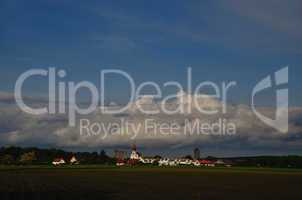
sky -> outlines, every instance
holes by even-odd
[[[235,91],[236,95],[233,101],[243,103],[248,103],[249,91],[261,78],[285,66],[289,66],[290,80],[290,104],[295,105],[301,105],[301,81],[299,75],[301,71],[302,37],[301,18],[301,1],[295,0],[288,2],[279,0],[253,1],[240,0],[222,1],[94,1],[45,0],[41,1],[25,1],[3,0],[0,4],[0,78],[1,82],[0,90],[12,92],[16,80],[21,73],[32,68],[44,68],[55,67],[67,70],[68,75],[66,79],[76,81],[87,80],[97,83],[98,79],[98,73],[101,69],[114,68],[121,69],[132,75],[137,82],[151,80],[160,83],[175,79],[184,84],[186,69],[190,66],[193,71],[193,79],[197,82],[208,80],[216,82],[235,80],[239,86]],[[33,80],[26,89],[29,94],[38,95],[45,95],[47,81]],[[112,97],[119,100],[125,98],[125,86],[121,80],[115,80]]]
[[[44,0],[40,1],[26,0],[0,0],[0,98],[5,104],[13,93],[16,80],[25,71],[33,68],[46,69],[53,67],[66,70],[67,76],[63,81],[78,81],[88,80],[98,85],[99,79],[98,72],[103,69],[120,69],[130,74],[136,82],[151,81],[161,84],[167,81],[176,80],[182,84],[186,84],[186,71],[188,67],[192,68],[194,85],[203,81],[212,81],[216,83],[236,81],[238,86],[231,92],[229,103],[234,104],[250,104],[251,89],[263,78],[288,65],[289,73],[289,103],[291,107],[300,107],[302,102],[302,82],[300,76],[302,72],[302,2],[298,0],[285,1],[281,0],[240,0],[196,1],[190,0],[186,1],[174,0],[161,1],[157,0],[149,1],[136,0],[130,1],[112,1]],[[108,100],[123,103],[127,101],[127,84],[120,78],[113,78],[108,86]],[[36,97],[47,96],[47,80],[38,78],[29,81],[25,86],[25,95],[32,98]],[[270,91],[260,99],[259,105],[274,106],[273,100],[275,93]],[[2,132],[12,131],[7,123],[2,120]],[[281,153],[285,153],[289,150],[285,148]],[[86,100],[85,92],[81,97]],[[294,119],[301,119],[295,115]]]

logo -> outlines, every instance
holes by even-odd
[[[178,82],[170,80],[161,85],[151,81],[148,81],[138,84],[134,80],[128,73],[117,69],[100,70],[99,87],[88,81],[73,82],[64,80],[67,75],[66,70],[56,70],[56,68],[49,68],[48,70],[42,69],[33,69],[23,73],[16,81],[15,90],[15,96],[16,102],[20,109],[27,113],[35,115],[54,114],[67,114],[70,127],[75,127],[79,117],[93,113],[114,115],[121,114],[128,114],[140,116],[152,116],[156,115],[163,117],[169,115],[189,117],[194,121],[198,116],[213,115],[207,119],[213,119],[219,115],[224,116],[227,112],[227,100],[229,89],[237,85],[236,81],[216,83],[209,81],[200,82],[197,86],[192,84],[192,70],[188,67],[187,74],[187,83],[184,87]],[[272,76],[269,75],[256,84],[252,91],[251,101],[252,103],[251,108],[255,115],[266,124],[283,133],[288,132],[288,88],[279,88],[288,83],[288,66],[278,71]],[[48,79],[48,89],[49,93],[48,98],[48,105],[41,108],[33,108],[25,104],[22,97],[22,89],[25,81],[34,76],[41,76]],[[106,93],[106,86],[108,83],[108,74],[117,75],[129,81],[129,86],[130,96],[126,104],[113,106],[109,105],[105,105]],[[255,103],[255,96],[260,92],[270,88],[275,88],[276,85],[276,110],[275,115],[272,119],[266,116],[257,109]],[[91,95],[91,102],[88,102],[84,108],[77,101],[77,93],[83,89],[88,89]],[[103,125],[93,123],[91,127],[87,122],[82,127],[87,130],[93,127],[103,132]],[[165,95],[164,90],[168,87],[174,87],[178,92],[177,94]],[[152,95],[142,92],[145,87],[153,89]],[[214,91],[209,94],[204,94],[203,91],[210,88]],[[207,125],[198,129],[213,129]],[[223,127],[226,123],[218,123]],[[193,123],[193,128],[199,124]],[[125,127],[120,127],[121,131]]]
[[[273,87],[273,81],[274,79],[275,86],[278,87],[282,86],[288,83],[288,67],[286,67],[274,73],[273,79],[270,75],[266,77],[259,82],[258,81],[257,85],[253,88],[251,100],[252,98],[252,109],[256,116],[262,121],[266,124],[270,126],[283,133],[287,133],[288,131],[288,90],[287,88],[281,89],[277,89],[276,92],[276,108],[275,119],[271,119],[263,115],[259,112],[256,109],[254,102],[254,98],[257,93],[266,89]]]

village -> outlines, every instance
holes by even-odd
[[[168,158],[161,158],[160,156],[150,157],[143,157],[137,150],[136,145],[132,145],[132,149],[131,151],[130,158],[129,159],[125,159],[125,153],[116,151],[116,160],[117,158],[116,165],[119,166],[129,165],[144,164],[151,164],[161,166],[197,166],[195,167],[203,166],[210,167],[221,166],[230,167],[232,166],[230,161],[226,161],[221,159],[215,160],[200,159],[200,150],[196,147],[193,152],[193,157],[187,156],[184,158],[174,158],[176,159]]]
[[[168,158],[162,158],[161,156],[147,157],[143,157],[141,153],[138,152],[135,144],[133,144],[131,148],[131,153],[129,159],[127,156],[127,151],[122,151],[116,150],[115,153],[116,166],[131,166],[140,165],[175,166],[192,166],[199,167],[203,166],[208,167],[212,167],[219,166],[230,167],[232,166],[232,162],[228,160],[219,159],[215,160],[203,159],[200,158],[200,150],[196,147],[193,152],[193,157],[188,156],[183,158],[174,158],[176,159]],[[66,165],[64,164],[77,165],[81,163],[75,158],[77,157],[73,155],[70,159],[66,160],[63,158],[57,158],[51,163],[55,166]]]

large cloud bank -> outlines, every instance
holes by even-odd
[[[101,108],[88,115],[82,116],[77,116],[78,121],[76,127],[70,127],[68,124],[68,119],[67,115],[48,115],[36,116],[24,113],[14,104],[13,96],[5,93],[0,93],[0,145],[11,145],[42,146],[62,148],[81,148],[85,149],[103,147],[113,148],[117,147],[126,146],[134,142],[148,149],[171,149],[175,150],[185,148],[191,148],[195,146],[200,146],[205,149],[220,150],[225,149],[235,154],[248,153],[270,153],[283,154],[302,153],[302,108],[296,107],[289,108],[289,133],[281,133],[263,123],[254,114],[248,105],[227,105],[227,112],[211,115],[199,113],[193,106],[191,113],[178,114],[168,115],[161,112],[153,115],[143,114],[139,109],[150,110],[157,109],[162,103],[155,100],[151,97],[142,98],[133,103],[126,112],[119,114],[103,114]],[[220,119],[224,119],[226,123],[233,123],[236,127],[236,133],[231,135],[211,134],[201,134],[194,131],[189,133],[184,131],[187,122],[192,124],[196,122],[212,124],[218,123]],[[146,129],[146,120],[149,120],[156,124],[178,124],[181,128],[173,134],[159,134],[158,127],[150,128]],[[80,123],[84,119],[89,120],[90,124],[96,123],[101,124],[103,129],[98,130],[98,134],[89,134],[81,132]],[[198,101],[203,109],[221,108],[222,104],[216,100],[206,96],[202,96]],[[259,108],[258,111],[268,116],[274,116],[274,108]],[[167,103],[166,107],[172,109],[185,102],[176,99]],[[127,128],[125,122],[137,127],[135,134],[132,129]],[[32,104],[38,106],[45,103],[29,99]],[[108,109],[113,109],[117,107],[114,103]]]

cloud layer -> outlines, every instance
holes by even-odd
[[[128,146],[132,143],[137,143],[147,151],[155,151],[159,149],[176,152],[198,146],[210,152],[215,152],[222,155],[228,151],[235,155],[259,153],[264,154],[272,153],[283,154],[302,153],[302,108],[289,108],[289,133],[280,133],[266,125],[258,119],[247,105],[227,105],[227,112],[223,114],[219,113],[214,115],[201,114],[194,109],[191,114],[179,114],[169,115],[161,113],[153,115],[147,115],[140,112],[138,107],[144,107],[144,110],[149,109],[154,109],[162,103],[151,100],[140,100],[133,104],[128,111],[121,114],[103,114],[100,109],[88,115],[82,116],[77,116],[77,127],[69,127],[67,115],[51,115],[35,116],[27,114],[21,111],[15,104],[7,103],[11,96],[7,94],[0,94],[0,145],[46,146],[51,147],[81,149],[92,149],[101,147],[114,148]],[[236,134],[232,135],[208,134],[197,133],[195,128],[193,132],[184,132],[186,122],[196,122],[212,124],[218,123],[220,119],[224,119],[228,123],[232,123],[236,125]],[[148,119],[157,124],[177,124],[181,126],[180,131],[175,131],[176,134],[159,134],[158,128],[152,128],[144,129],[145,123]],[[80,120],[89,119],[91,125],[95,122],[104,125],[103,129],[95,135],[80,132]],[[207,97],[202,97],[202,106],[206,109],[211,109],[218,106],[217,101],[213,99],[203,100]],[[268,116],[274,115],[274,108],[259,108],[258,111]],[[125,121],[138,126],[140,130],[134,133],[132,129],[126,129]],[[179,104],[178,99],[168,103],[167,107],[173,108]],[[114,109],[115,105],[109,108]]]

